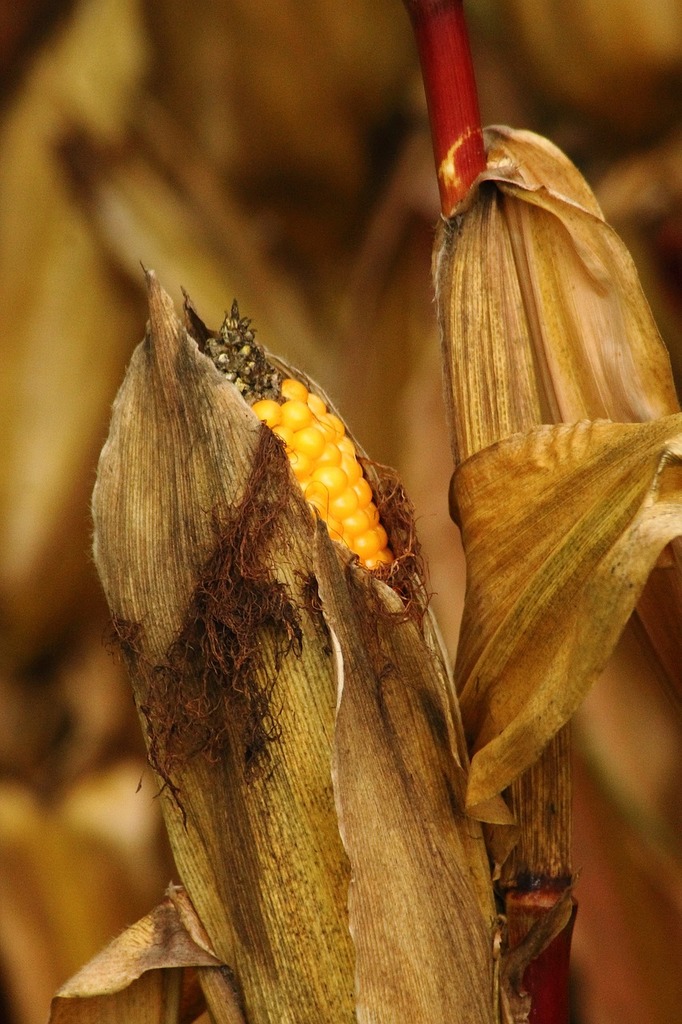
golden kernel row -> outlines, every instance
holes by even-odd
[[[326,523],[331,536],[346,543],[368,569],[383,564],[390,564],[394,557],[388,545],[387,534],[380,521],[370,485],[364,477],[353,443],[346,435],[342,420],[328,411],[323,399],[309,392],[302,382],[292,379],[282,381],[282,403],[267,399],[256,402],[252,410],[283,442],[294,473],[309,503]]]

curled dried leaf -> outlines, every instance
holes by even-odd
[[[619,424],[602,421],[536,429],[501,441],[463,463],[453,478],[452,500],[456,505],[468,562],[469,578],[457,667],[463,720],[473,754],[466,802],[470,808],[500,792],[533,763],[549,740],[572,715],[609,656],[663,548],[682,531],[682,493],[678,468],[682,457],[682,414],[646,424]]]
[[[123,1020],[150,1021],[177,1018],[179,1004],[192,1001],[199,1013],[200,992],[196,990],[196,973],[214,1019],[222,1024],[245,1024],[235,993],[225,975],[224,966],[211,950],[192,906],[182,888],[172,886],[164,901],[149,914],[122,933],[58,990],[52,1004],[50,1024],[65,1024]]]

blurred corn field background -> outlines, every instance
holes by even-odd
[[[142,266],[152,268],[178,303],[184,287],[210,325],[217,327],[235,295],[263,345],[307,370],[328,390],[372,458],[398,468],[416,508],[436,613],[450,653],[455,651],[464,590],[464,568],[458,535],[446,512],[451,459],[443,408],[429,257],[439,206],[424,99],[409,22],[398,0],[314,0],[306,4],[247,0],[24,0],[0,9],[0,388],[0,1022],[44,1022],[54,990],[110,939],[157,904],[174,873],[125,671],[108,650],[108,614],[91,559],[89,497],[113,399],[147,318]],[[682,377],[682,9],[676,0],[589,0],[564,6],[542,0],[470,0],[468,12],[484,121],[540,130],[564,148],[591,182],[608,219],[629,244],[670,353],[679,388]],[[579,713],[575,730],[575,866],[581,872],[574,952],[575,1024],[674,1021],[682,1004],[682,727],[678,708],[634,648],[624,646]]]

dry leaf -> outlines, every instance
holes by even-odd
[[[200,1010],[200,1006],[189,1016],[181,1015],[183,973],[185,968],[196,968],[205,993],[210,986],[212,995],[219,993],[220,998],[207,998],[213,1020],[222,1024],[245,1024],[235,994],[225,979],[224,967],[208,946],[203,930],[185,893],[181,888],[172,887],[164,902],[114,940],[60,989],[53,1000],[50,1024],[65,1022],[95,1022],[128,1020],[152,1024],[159,1020],[192,1020]]]
[[[461,464],[452,484],[468,563],[469,579],[457,666],[463,719],[473,754],[467,801],[469,808],[501,791],[535,761],[550,738],[568,721],[609,656],[663,547],[682,532],[682,508],[678,466],[682,456],[681,415],[641,425],[600,422],[541,428],[503,441]]]
[[[641,289],[632,260],[616,234],[603,220],[592,193],[573,165],[556,147],[533,133],[497,128],[487,130],[488,168],[462,216],[447,223],[434,257],[456,462],[503,437],[543,422],[572,422],[582,419],[645,420],[675,413],[679,410],[669,359]]]

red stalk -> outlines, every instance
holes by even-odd
[[[531,1006],[528,1019],[529,1024],[569,1024],[570,1016],[569,989],[569,975],[572,933],[578,904],[574,904],[570,919],[564,928],[540,954],[526,968],[523,979],[523,989],[531,998]],[[508,891],[506,895],[506,908],[510,947],[514,948],[524,937],[535,921],[549,911],[561,894],[561,889],[548,886],[536,891]]]
[[[403,0],[411,19],[419,55],[427,102],[443,215],[448,218],[465,196],[477,175],[485,169],[486,163],[476,86],[462,0]]]

